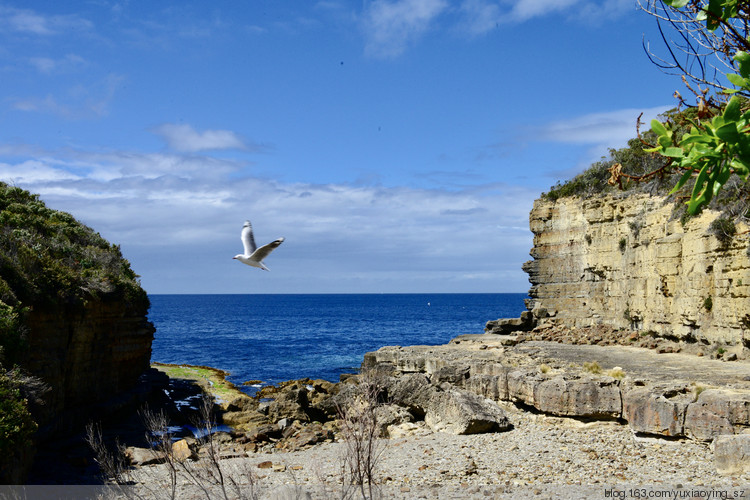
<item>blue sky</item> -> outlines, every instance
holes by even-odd
[[[635,0],[444,0],[139,2],[98,0],[0,2],[0,179],[40,194],[48,206],[69,212],[113,242],[119,243],[149,293],[527,292],[529,284],[521,268],[533,243],[527,216],[534,200],[558,180],[570,177],[634,135],[639,112],[649,118],[675,104],[671,94],[681,86],[678,78],[664,75],[649,62],[641,46],[643,37],[658,43],[653,20],[636,8]],[[248,267],[230,258],[241,250],[239,235],[244,219],[252,219],[259,245],[283,235],[287,240],[266,261],[271,273]]]

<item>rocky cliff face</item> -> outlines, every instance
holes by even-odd
[[[133,388],[141,375],[149,368],[154,327],[146,318],[148,301],[132,303],[107,296],[74,307],[68,306],[39,307],[32,310],[27,321],[29,349],[29,357],[24,367],[28,372],[39,378],[50,387],[43,404],[33,414],[39,426],[38,437],[42,439],[48,436],[86,423],[103,411],[109,411],[126,402],[121,400],[123,393]]]
[[[575,327],[603,324],[611,327],[647,331],[688,340],[735,345],[741,343],[750,344],[750,262],[747,226],[738,223],[736,235],[724,243],[708,227],[720,214],[708,210],[684,223],[672,217],[673,205],[662,197],[639,194],[625,197],[611,195],[587,199],[563,198],[553,201],[542,199],[536,201],[530,215],[530,227],[534,235],[533,259],[523,265],[532,285],[527,305],[538,324],[554,323]]]
[[[21,482],[28,469],[34,446],[55,434],[100,418],[103,412],[120,407],[136,395],[123,392],[135,388],[139,378],[148,368],[154,329],[146,318],[149,301],[135,273],[117,245],[110,244],[92,229],[82,224],[69,214],[49,208],[35,195],[17,187],[0,182],[0,397],[0,482]]]

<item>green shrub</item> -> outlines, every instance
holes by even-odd
[[[707,296],[704,300],[703,303],[703,307],[709,312],[712,310],[713,304],[711,296]]]
[[[731,242],[737,231],[734,221],[727,217],[721,216],[712,221],[709,226],[709,230],[718,240],[723,247],[728,246]]]
[[[31,445],[32,436],[36,432],[37,426],[33,420],[27,406],[27,401],[22,397],[20,388],[15,380],[6,373],[0,365],[0,477],[4,470],[13,465],[16,454]]]
[[[136,301],[148,301],[138,282],[138,278],[122,255],[119,246],[110,244],[90,228],[78,222],[69,214],[50,209],[35,195],[16,187],[0,182],[0,301],[11,306],[44,302],[71,303],[82,302],[98,294],[113,294]]]
[[[552,201],[565,197],[579,196],[584,198],[622,190],[630,192],[648,193],[654,195],[667,195],[677,183],[683,173],[678,170],[658,170],[665,165],[665,159],[658,154],[644,152],[650,147],[643,143],[656,144],[658,138],[652,130],[647,130],[638,138],[629,139],[627,147],[609,150],[609,155],[594,163],[585,171],[562,183],[558,181],[543,197]],[[744,181],[737,176],[732,176],[713,198],[709,206],[722,212],[731,219],[750,217],[750,177]],[[675,136],[677,140],[691,128],[691,121],[699,120],[696,108],[687,108],[679,112],[675,109],[666,112],[659,119],[669,119],[674,125]],[[659,171],[658,173],[638,181],[621,178],[621,185],[613,186],[609,184],[610,170],[615,164],[620,164],[622,173],[635,177]],[[685,214],[686,205],[682,203],[675,203],[674,217],[680,219],[684,226],[691,216]],[[689,181],[674,195],[676,199],[691,193],[693,181]],[[633,132],[635,136],[636,129],[634,122]],[[634,227],[634,236],[639,237]]]

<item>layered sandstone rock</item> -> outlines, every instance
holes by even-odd
[[[127,402],[128,396],[122,395],[136,386],[139,378],[149,367],[154,328],[147,319],[148,299],[134,300],[105,296],[75,306],[55,305],[33,307],[27,319],[29,355],[23,369],[42,380],[50,389],[44,396],[44,403],[34,412],[39,428],[39,438],[43,439],[50,435],[83,424]]]
[[[684,223],[673,217],[673,204],[662,197],[637,194],[629,196],[606,196],[584,199],[578,197],[536,201],[530,215],[530,227],[534,235],[533,259],[523,265],[532,285],[528,305],[537,325],[555,323],[572,327],[607,325],[611,327],[655,332],[660,335],[715,344],[750,344],[750,305],[750,257],[748,253],[748,227],[738,223],[737,233],[727,244],[720,241],[709,227],[720,213],[708,210]],[[512,330],[515,325],[494,325],[488,328]],[[519,330],[528,329],[527,321],[522,321]]]
[[[436,346],[385,347],[365,355],[363,367],[387,372],[397,377],[403,387],[396,384],[392,390],[400,399],[429,400],[424,393],[430,386],[448,387],[470,392],[489,400],[510,402],[550,415],[588,419],[623,420],[638,434],[712,441],[718,436],[740,434],[750,426],[750,366],[744,363],[732,363],[680,354],[660,354],[648,349],[617,346],[572,345],[531,341],[509,346],[494,334],[460,336],[447,345]]]

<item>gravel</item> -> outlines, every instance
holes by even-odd
[[[612,421],[585,422],[530,413],[504,403],[503,408],[514,425],[512,430],[500,433],[468,435],[433,433],[422,424],[400,429],[401,436],[383,440],[380,458],[375,467],[375,498],[533,498],[546,499],[609,498],[733,498],[750,497],[750,474],[723,477],[716,472],[710,445],[694,441],[636,437],[626,425]],[[232,487],[228,488],[229,498],[362,498],[362,491],[342,487],[342,469],[346,452],[346,442],[327,442],[301,451],[251,454],[247,457],[227,458],[219,462],[225,477],[237,482],[241,495]],[[139,485],[134,488],[153,497],[169,497],[167,468],[163,465],[143,467],[134,471],[133,478]],[[178,478],[178,498],[205,498],[205,493],[191,482],[182,471]],[[189,463],[192,470],[201,470],[207,461]],[[211,486],[210,497],[221,497],[219,486]],[[212,481],[202,480],[204,486]]]

